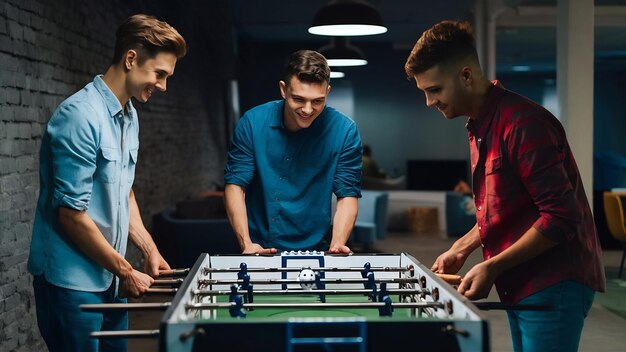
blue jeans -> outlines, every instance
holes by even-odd
[[[519,301],[519,304],[546,305],[552,306],[555,310],[545,311],[508,311],[508,315],[514,351],[519,352],[527,352],[550,351],[560,352],[577,351],[584,322],[594,300],[595,292],[590,288],[574,281],[562,281]]]
[[[35,276],[33,283],[38,324],[40,332],[50,352],[67,351],[95,352],[102,351],[127,351],[127,343],[125,339],[104,339],[100,340],[88,337],[90,332],[108,330],[128,330],[128,316],[127,311],[93,312],[82,312],[78,305],[85,304],[114,303],[126,303],[126,299],[115,296],[115,279],[107,291],[101,292],[87,292],[62,288],[48,283],[43,276]]]

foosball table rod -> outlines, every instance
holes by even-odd
[[[305,309],[316,308],[345,309],[364,308],[379,308],[387,306],[389,304],[382,302],[359,303],[347,302],[342,303],[243,303],[240,307],[248,309],[261,309],[265,308],[272,309]],[[410,303],[391,303],[392,308],[411,308],[415,309],[426,308],[443,308],[445,307],[444,303],[438,302],[414,302]],[[214,309],[233,308],[237,307],[237,303],[233,302],[227,303],[190,303],[185,305],[185,308],[190,309]]]
[[[152,287],[147,289],[146,294],[175,294],[178,290],[178,288],[156,288]]]
[[[327,284],[331,283],[344,284],[359,284],[368,283],[371,281],[366,278],[321,278],[320,282]],[[245,280],[239,279],[201,279],[197,281],[198,285],[222,285],[243,284]],[[293,279],[252,279],[247,283],[252,284],[302,284],[303,280]],[[418,278],[380,278],[372,280],[376,283],[421,283]]]
[[[161,332],[158,328],[153,330],[134,330],[112,331],[99,331],[90,333],[90,337],[95,338],[101,339],[136,338],[157,338]]]
[[[248,272],[299,272],[303,269],[308,269],[317,272],[360,272],[364,271],[364,267],[290,267],[255,267],[244,269]],[[410,267],[369,267],[367,271],[384,272],[407,272],[414,269]],[[228,268],[220,268],[204,267],[202,270],[203,274],[231,272],[239,272],[243,269],[234,267]]]
[[[171,306],[171,302],[162,302],[158,303],[113,303],[91,304],[83,304],[79,306],[82,311],[96,311],[119,310],[165,310]]]
[[[288,289],[286,290],[256,290],[252,292],[256,295],[268,295],[285,294],[304,295],[308,294],[313,295],[326,294],[330,295],[357,294],[372,294],[372,289],[352,289],[340,290],[318,289],[313,289],[309,290],[303,289]],[[385,292],[391,295],[403,295],[428,294],[427,289],[387,289]],[[195,296],[212,296],[229,295],[233,292],[230,290],[192,290],[191,293]]]

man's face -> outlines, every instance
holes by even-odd
[[[283,81],[278,82],[282,96],[285,100],[284,117],[284,123],[287,129],[293,132],[310,127],[323,110],[326,102],[327,96],[330,91],[330,87],[326,82],[316,83],[301,82],[297,77],[292,76],[288,84]]]
[[[446,119],[452,119],[459,116],[467,115],[468,111],[468,98],[462,82],[463,77],[459,71],[453,70],[450,73],[440,69],[439,66],[434,66],[426,71],[413,75],[418,89],[424,92],[426,100],[427,107],[435,107],[443,114]]]
[[[157,91],[166,92],[166,82],[167,78],[173,75],[175,66],[177,59],[174,53],[162,52],[157,54],[154,58],[148,58],[141,65],[136,57],[129,62],[128,56],[125,63],[128,70],[126,85],[129,96],[133,97],[143,103],[147,102],[154,92]]]

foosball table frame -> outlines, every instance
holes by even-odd
[[[455,288],[436,275],[414,258],[406,254],[380,254],[326,255],[322,253],[285,252],[273,256],[225,255],[201,255],[185,278],[160,322],[159,345],[160,351],[311,351],[315,350],[350,351],[389,351],[397,350],[442,351],[489,351],[489,326],[486,318],[472,302],[456,292]],[[404,317],[381,317],[375,319],[325,316],[277,319],[265,319],[242,317],[218,317],[218,308],[206,308],[218,304],[215,296],[198,296],[198,287],[212,292],[225,291],[242,282],[241,272],[234,271],[243,264],[248,267],[248,283],[254,283],[254,290],[279,290],[283,293],[297,290],[297,269],[310,266],[322,276],[324,293],[334,290],[362,290],[367,284],[364,271],[358,271],[366,265],[375,273],[367,275],[371,282],[385,282],[393,301],[394,309],[411,305],[404,296],[394,296],[394,291],[413,288],[423,292],[414,296],[412,314]],[[405,268],[404,273],[389,268]],[[316,294],[316,288],[306,292]]]

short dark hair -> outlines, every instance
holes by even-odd
[[[125,20],[118,28],[116,32],[116,40],[112,64],[116,64],[120,62],[127,51],[133,49],[138,51],[143,55],[138,55],[138,60],[141,64],[146,58],[154,58],[159,52],[167,52],[175,54],[179,59],[186,55],[187,49],[187,45],[184,39],[178,32],[178,31],[165,22],[161,21],[152,16],[141,14],[136,14]]]
[[[291,54],[288,58],[285,67],[284,81],[288,85],[293,75],[303,82],[314,83],[329,83],[330,79],[330,70],[326,58],[321,54],[315,51],[309,50],[300,50]]]
[[[436,24],[429,29],[425,31],[417,41],[408,58],[405,65],[405,72],[410,80],[417,74],[422,73],[437,65],[445,69],[452,64],[458,63],[468,59],[473,60],[478,63],[478,57],[475,45],[474,33],[470,23],[463,21],[454,21],[446,20]]]

